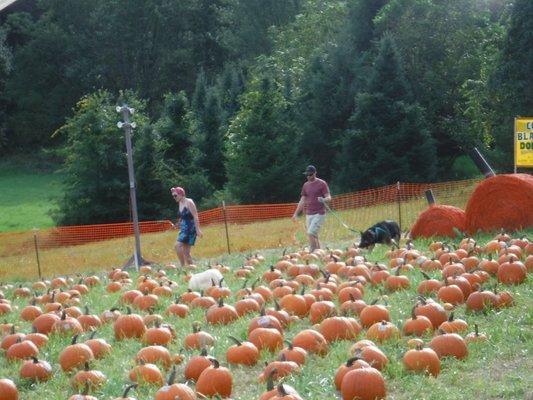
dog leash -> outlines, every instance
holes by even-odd
[[[351,228],[343,221],[342,220],[334,210],[328,205],[326,201],[325,201],[321,204],[324,204],[326,209],[333,215],[343,227],[349,230],[354,233],[359,234],[360,234],[360,232],[356,230]]]

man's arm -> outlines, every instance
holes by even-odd
[[[301,197],[294,213],[291,220],[296,221],[297,217],[303,210],[305,202],[305,196],[301,196]]]

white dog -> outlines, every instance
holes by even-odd
[[[204,290],[212,286],[214,281],[215,285],[219,285],[223,277],[220,271],[212,268],[202,272],[192,275],[190,281],[189,279],[188,288],[192,290]]]

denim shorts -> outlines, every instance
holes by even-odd
[[[325,220],[325,214],[313,214],[309,215],[306,215],[306,219],[307,231],[308,235],[314,236],[318,236],[319,231]]]

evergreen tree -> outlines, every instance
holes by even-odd
[[[192,97],[191,102],[191,108],[193,111],[198,113],[203,112],[206,102],[207,90],[207,86],[208,86],[206,77],[205,73],[202,69],[198,75],[196,80],[195,87]]]
[[[533,111],[533,24],[533,2],[526,0],[516,0],[512,9],[509,29],[505,38],[502,51],[495,72],[489,81],[489,98],[493,100],[491,112],[494,117],[493,136],[491,159],[495,161],[495,165],[502,172],[510,172],[513,168],[513,146],[512,133],[514,129],[514,116],[530,116]]]
[[[66,136],[64,175],[64,195],[59,201],[59,211],[54,217],[58,225],[90,224],[130,221],[129,198],[129,186],[124,134],[117,126],[116,106],[111,95],[105,91],[98,91],[83,98],[79,101],[74,115],[58,130],[58,134]],[[143,112],[144,104],[130,94],[126,94],[127,103],[136,110],[134,117],[138,130],[142,131],[147,122]]]
[[[5,32],[0,26],[0,154],[4,151],[7,144],[6,123],[6,110],[7,102],[4,96],[4,86],[11,68],[11,59],[12,57],[11,52],[5,41]]]
[[[276,202],[294,200],[297,196],[297,186],[303,164],[299,161],[298,150],[296,146],[298,131],[297,127],[293,120],[287,117],[289,105],[283,96],[282,90],[271,78],[263,77],[260,81],[252,83],[253,88],[244,95],[241,109],[232,122],[228,132],[230,141],[228,145],[227,160],[228,187],[231,193],[240,201],[244,203]]]
[[[165,185],[158,173],[158,168],[159,152],[156,145],[152,127],[148,125],[134,134],[134,158],[137,200],[139,220],[153,220],[171,217],[168,205],[170,198],[169,187]]]
[[[219,77],[214,88],[219,103],[221,116],[221,124],[223,131],[227,130],[230,121],[239,109],[239,96],[243,93],[245,86],[245,80],[243,72],[240,66],[228,63]]]
[[[350,128],[345,132],[342,142],[342,152],[337,164],[339,170],[334,183],[345,191],[389,184],[400,180],[415,181],[430,181],[435,177],[436,159],[435,147],[423,118],[423,111],[414,101],[405,79],[398,54],[392,36],[386,35],[380,42],[379,51],[368,84],[368,91],[357,96],[357,107],[350,120]]]
[[[221,189],[225,182],[226,178],[224,163],[224,136],[225,132],[221,126],[220,109],[217,98],[213,89],[210,89],[207,93],[204,105],[199,109],[193,109],[191,127],[194,137],[194,169],[198,171],[204,171],[208,182],[216,189]]]
[[[303,79],[300,97],[298,101],[299,124],[303,131],[300,147],[305,158],[316,165],[321,172],[321,176],[327,179],[331,179],[335,156],[340,152],[339,144],[342,133],[348,126],[348,120],[353,111],[355,98],[362,85],[361,77],[366,76],[367,53],[374,37],[373,19],[386,1],[366,0],[350,0],[348,4],[348,10],[347,17],[337,38],[337,45],[326,50],[326,55],[315,55]]]
[[[170,187],[174,185],[177,177],[185,175],[190,169],[190,158],[191,136],[189,130],[189,123],[187,119],[187,115],[189,111],[189,106],[186,94],[183,91],[176,94],[167,94],[164,98],[163,110],[160,117],[154,125],[154,134],[156,138],[157,148],[159,156],[158,167],[158,174],[166,185]]]

